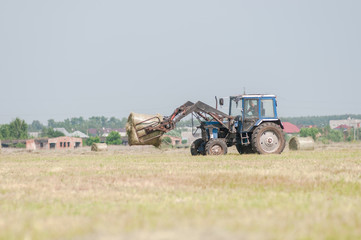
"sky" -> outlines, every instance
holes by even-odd
[[[250,93],[277,94],[279,116],[285,117],[333,115],[338,114],[361,114],[361,0],[292,0],[219,1],[207,0],[201,1],[137,0],[133,1],[109,0],[73,0],[51,1],[0,0],[0,124],[8,123],[18,117],[29,123],[36,119],[46,124],[48,119],[59,121],[72,117],[113,116],[118,118],[127,117],[130,112],[170,115],[174,109],[189,100],[195,102],[199,100],[215,106],[215,96],[222,97]]]

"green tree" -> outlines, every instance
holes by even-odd
[[[120,145],[122,143],[120,134],[118,132],[114,131],[113,131],[111,132],[110,132],[108,136],[106,138],[106,143],[109,145]]]
[[[168,136],[164,136],[166,137],[163,137],[161,141],[163,141],[161,142],[167,145],[171,145],[172,141],[170,137]]]
[[[56,127],[56,123],[53,119],[49,119],[48,122],[48,127],[51,128],[55,128]]]
[[[120,128],[121,121],[118,119],[114,117],[112,117],[107,121],[106,126],[106,127],[114,129],[116,128]]]
[[[128,118],[123,117],[120,122],[120,123],[119,127],[122,128],[124,128],[125,127],[128,120]]]
[[[88,146],[90,146],[94,143],[98,143],[100,142],[100,138],[98,136],[96,137],[88,137],[90,138],[86,139],[85,144]]]
[[[343,139],[343,133],[339,130],[335,130],[331,129],[328,133],[327,138],[328,139],[334,142],[341,142]]]
[[[180,128],[176,128],[172,130],[167,133],[167,135],[175,137],[179,137],[180,139],[182,130]]]
[[[0,128],[0,139],[6,140],[4,139],[9,139],[11,138],[10,135],[9,125],[7,124],[3,124],[5,125],[1,125]]]
[[[22,143],[17,143],[15,146],[15,148],[26,148],[26,144]]]
[[[319,132],[320,131],[316,128],[301,128],[300,132],[300,136],[302,137],[306,137],[310,136],[311,137],[315,140],[316,140],[316,136]]]
[[[16,139],[24,139],[28,138],[28,131],[27,133],[28,126],[25,122],[25,121],[18,118],[17,118],[9,124],[9,129],[11,138]]]
[[[43,128],[41,135],[43,137],[55,138],[58,137],[65,136],[64,133],[63,133],[59,131],[54,131],[54,129],[49,127],[50,128]]]
[[[33,132],[42,131],[42,130],[44,127],[44,125],[39,122],[41,121],[35,120],[29,125],[28,126],[28,130],[29,132]]]

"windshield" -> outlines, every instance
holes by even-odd
[[[242,101],[239,99],[235,98],[231,98],[230,105],[230,115],[233,116],[241,116],[242,114]]]

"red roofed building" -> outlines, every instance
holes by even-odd
[[[350,129],[351,127],[347,125],[343,124],[342,124],[338,126],[334,129],[341,129],[345,130],[346,129]]]
[[[284,132],[289,134],[298,133],[300,132],[300,129],[295,125],[291,123],[287,122],[282,122],[284,128],[283,130]]]

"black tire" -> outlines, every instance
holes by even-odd
[[[251,144],[247,145],[243,145],[238,143],[239,144],[236,144],[237,151],[241,154],[250,154],[255,153],[253,149]]]
[[[227,145],[224,140],[218,139],[212,139],[206,143],[205,149],[205,153],[208,155],[223,155],[227,154]]]
[[[278,125],[274,123],[268,122],[269,123],[264,123],[256,128],[253,132],[252,137],[252,145],[253,149],[256,153],[263,154],[281,154],[285,147],[285,140],[282,128]]]
[[[196,139],[191,145],[190,150],[192,156],[203,155],[205,155],[204,147],[205,146],[201,147],[203,143],[204,146],[205,141],[203,139],[199,138],[200,139]]]

